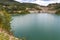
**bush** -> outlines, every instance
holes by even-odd
[[[56,14],[60,14],[60,10],[58,10],[57,9]]]
[[[0,24],[0,28],[1,28],[6,31],[10,32],[11,27],[10,26],[11,17],[10,16],[7,11],[3,10],[0,11],[0,17],[1,15],[0,19],[1,23]]]
[[[31,12],[27,11],[23,11],[19,14],[29,14]]]
[[[0,40],[9,40],[9,36],[4,34],[5,33],[0,33]]]

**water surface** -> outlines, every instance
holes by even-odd
[[[12,29],[13,32],[15,36],[21,38],[21,37],[25,37],[26,39],[27,40],[60,40],[60,16],[53,14],[43,13],[39,13],[37,14],[28,14],[24,15],[12,16],[12,20],[13,19],[11,23]]]

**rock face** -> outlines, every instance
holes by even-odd
[[[50,8],[46,6],[42,7],[41,6],[41,11],[39,12],[44,13],[55,13],[57,11],[55,10],[50,10]]]
[[[55,15],[56,13],[59,14],[60,14],[59,10],[60,12],[60,3],[53,3],[48,5],[49,10],[55,11]]]

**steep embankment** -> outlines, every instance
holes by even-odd
[[[5,31],[3,29],[2,31],[0,27],[0,40],[23,40],[18,38],[17,38],[12,35],[9,34]]]
[[[46,13],[51,13],[60,14],[60,3],[52,3],[47,6],[42,6],[41,9],[42,9],[41,12]]]
[[[0,3],[0,8],[3,9],[3,8],[9,12],[11,14],[15,14],[16,13],[23,14],[21,13],[25,14],[23,13],[29,13],[29,11],[32,11],[30,10],[35,11],[35,10],[38,11],[41,9],[37,6],[41,6],[40,5],[33,3],[20,3],[16,1],[12,0],[1,0]]]
[[[60,14],[60,3],[53,3],[48,5],[49,10],[54,11],[56,11],[55,14]]]
[[[56,10],[50,10],[50,8],[46,6],[41,7],[42,10],[39,12],[44,13],[49,13],[53,14],[56,13]]]
[[[4,10],[1,11],[0,9],[0,40],[20,40],[20,39],[13,36],[11,31],[9,30],[11,30],[10,21],[11,21],[10,16],[11,15],[7,14],[9,13]]]

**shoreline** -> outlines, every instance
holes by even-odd
[[[6,31],[0,28],[0,40],[1,38],[2,37],[4,37],[1,39],[5,40],[6,39],[2,39],[5,38],[9,40],[22,40],[16,37],[11,34],[10,34]],[[8,37],[9,38],[6,37],[7,35]],[[3,35],[4,36],[2,36],[2,35]]]

